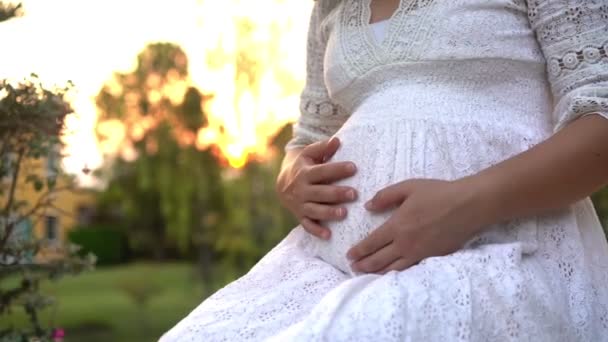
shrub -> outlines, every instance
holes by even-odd
[[[70,241],[83,249],[79,253],[93,253],[97,258],[97,265],[107,265],[123,263],[127,261],[128,257],[128,247],[126,235],[121,231],[112,227],[100,225],[90,225],[77,227],[69,232],[68,236]]]

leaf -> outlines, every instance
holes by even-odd
[[[49,190],[53,190],[55,188],[56,184],[56,177],[51,177],[47,178],[47,187]]]
[[[40,178],[38,175],[34,174],[27,174],[25,182],[28,183],[32,183],[37,181],[41,179]]]
[[[44,187],[44,183],[40,179],[36,179],[38,180],[35,180],[33,185],[36,192],[40,192]]]
[[[17,211],[23,208],[26,208],[29,204],[29,202],[25,200],[16,200],[12,208],[13,211]]]

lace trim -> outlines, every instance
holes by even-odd
[[[608,41],[607,41],[601,45],[589,45],[581,49],[569,51],[560,58],[552,58],[548,63],[548,68],[549,72],[552,77],[557,77],[565,70],[574,70],[583,62],[591,64],[595,64],[608,57]]]
[[[436,0],[415,0],[413,1],[406,1],[407,5],[401,5],[397,10],[395,17],[400,19],[395,19],[398,25],[391,30],[389,27],[388,37],[390,42],[388,52],[398,51],[392,58],[399,60],[405,59],[407,56],[411,56],[415,43],[423,41],[428,37],[434,26],[431,16],[427,15],[429,9]],[[419,11],[415,16],[421,21],[403,19],[405,16],[414,15],[415,11]],[[405,2],[401,0],[401,4]]]
[[[300,105],[300,117],[293,127],[293,137],[285,146],[286,151],[293,148],[303,147],[317,141],[329,138],[341,127],[346,120],[347,116],[343,109],[329,100],[325,100],[317,98],[307,98],[307,96],[303,96]]]
[[[345,58],[349,63],[350,68],[345,69],[353,72],[353,76],[360,75],[379,63],[379,57],[373,52],[374,50],[369,41],[365,41],[366,34],[362,34],[363,24],[364,20],[363,15],[365,13],[364,6],[365,2],[360,0],[350,0],[345,3],[342,8],[342,12],[340,18],[341,25],[338,34],[342,51]]]
[[[317,101],[307,100],[301,102],[301,109],[302,113],[311,114],[319,116],[335,116],[340,114],[339,107],[328,100],[326,101]]]
[[[395,60],[406,59],[412,52],[412,48],[416,43],[424,40],[430,33],[434,25],[429,15],[427,15],[429,9],[436,0],[425,0],[401,1],[399,6],[391,18],[387,34],[382,44],[376,44],[371,38],[367,29],[371,14],[368,1],[356,0],[351,0],[343,3],[340,19],[341,25],[339,35],[340,44],[343,54],[349,63],[349,71],[353,72],[353,76],[361,75],[386,59]],[[407,16],[414,16],[417,20],[406,19]]]
[[[549,2],[540,0],[528,0],[528,17],[532,26],[536,28],[538,40],[542,43],[554,43],[565,38],[573,37],[592,28],[597,23],[596,20],[604,20],[608,19],[608,5],[601,1],[575,1],[569,0]]]
[[[595,112],[599,112],[608,113],[608,99],[602,98],[574,98],[571,103],[571,110],[574,114],[581,115],[589,114]]]

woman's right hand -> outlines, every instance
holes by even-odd
[[[329,239],[331,234],[329,229],[321,225],[320,221],[339,220],[346,218],[346,209],[341,204],[355,200],[357,196],[356,190],[351,187],[331,185],[335,181],[350,177],[356,173],[356,165],[351,162],[340,162],[326,163],[339,148],[340,142],[336,137],[311,144],[299,150],[289,151],[298,154],[286,156],[286,162],[277,180],[276,188],[281,204],[293,213],[307,232],[323,239]]]

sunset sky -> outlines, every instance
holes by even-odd
[[[93,99],[104,82],[116,71],[124,72],[134,68],[135,57],[148,43],[162,41],[178,43],[189,56],[191,79],[203,92],[216,94],[216,99],[211,108],[210,123],[222,121],[235,122],[227,125],[226,150],[237,154],[254,149],[261,131],[271,130],[270,126],[293,120],[297,114],[297,97],[304,75],[306,26],[312,1],[300,0],[151,0],[147,1],[135,0],[23,0],[25,16],[0,24],[0,36],[4,39],[0,59],[0,78],[21,79],[34,71],[45,83],[62,85],[69,80],[75,82],[74,104],[77,114],[69,123],[70,134],[66,139],[68,146],[64,166],[69,172],[78,172],[86,165],[92,169],[103,162],[94,131],[96,114]],[[259,89],[237,89],[234,79],[235,59],[227,58],[223,66],[208,67],[209,55],[220,50],[229,57],[238,49],[240,44],[247,44],[254,49],[279,48],[279,55],[259,62],[266,66]],[[285,96],[285,86],[274,77],[278,70],[288,70],[299,83],[295,88],[291,83]],[[236,26],[241,19],[253,23],[254,31],[247,37],[238,37]]]

